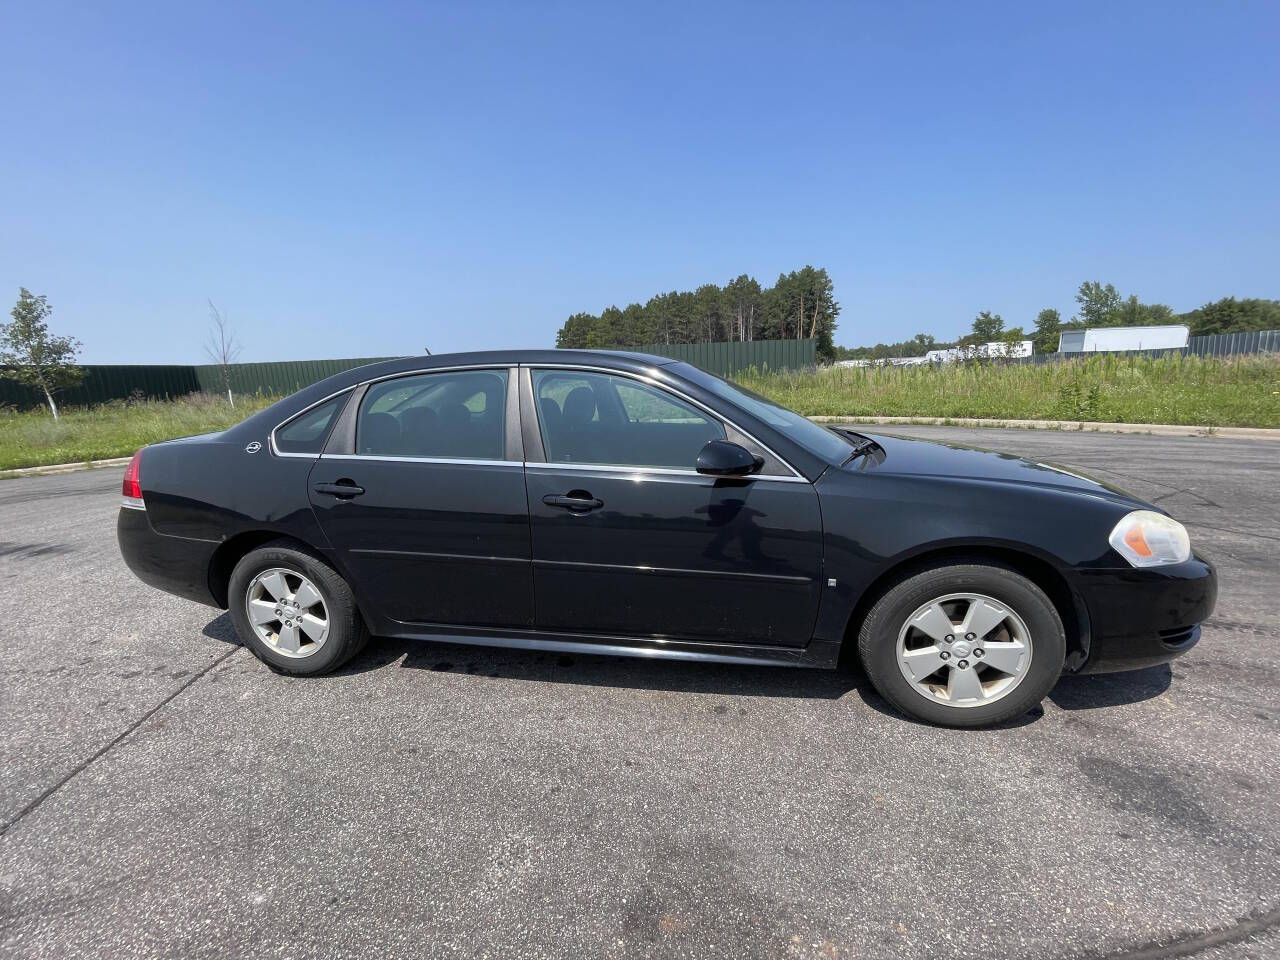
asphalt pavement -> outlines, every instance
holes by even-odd
[[[1280,442],[896,426],[883,432],[947,438],[1054,461],[1116,483],[1172,511],[1220,571],[1220,603],[1197,648],[1169,668],[1061,681],[1041,710],[992,731],[949,731],[899,717],[854,673],[565,656],[377,640],[347,670],[319,680],[278,677],[237,645],[227,615],[145,588],[119,561],[114,534],[121,469],[0,481],[0,947],[11,957],[627,957],[932,958],[1271,957],[1280,955],[1280,560]]]

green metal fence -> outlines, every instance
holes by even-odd
[[[648,353],[688,362],[716,375],[729,376],[752,367],[769,371],[802,369],[816,365],[815,341],[811,339],[798,340],[783,340],[712,342],[685,344],[655,344],[634,348],[639,352]]]
[[[59,392],[55,398],[61,406],[91,405],[138,395],[158,399],[168,399],[199,391],[222,392],[226,389],[219,365],[84,365],[85,378],[80,385]],[[312,383],[348,369],[388,358],[348,358],[350,359],[231,364],[231,388],[235,393],[250,394],[287,395]],[[23,409],[44,404],[44,398],[34,390],[4,377],[0,369],[0,405],[10,405]]]
[[[234,393],[254,394],[259,393],[281,396],[287,395],[313,383],[349,369],[389,358],[354,358],[346,359],[235,364],[230,366],[230,387]],[[220,365],[201,365],[194,368],[199,390],[210,392],[222,392],[226,390]]]
[[[147,396],[161,398],[181,396],[199,389],[195,368],[191,366],[167,365],[90,365],[82,367],[85,376],[80,385],[58,392],[55,399],[62,406],[87,405],[128,397],[136,391],[140,391]],[[0,404],[12,405],[22,409],[44,404],[44,397],[34,389],[5,378],[0,370]]]
[[[198,365],[85,365],[85,378],[79,386],[58,392],[56,399],[63,406],[89,405],[140,396],[165,400],[198,391],[221,393],[226,389],[219,365]],[[652,344],[635,350],[688,362],[717,375],[731,375],[750,368],[774,370],[802,369],[816,364],[814,340],[789,340],[679,344]],[[240,394],[286,395],[334,374],[386,358],[349,358],[345,359],[231,364],[231,390]],[[43,397],[33,390],[4,377],[0,369],[0,405],[10,405],[25,409],[43,404]]]

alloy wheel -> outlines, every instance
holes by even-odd
[[[328,611],[320,591],[307,577],[295,570],[274,566],[257,574],[246,587],[245,602],[248,618],[258,636],[273,650],[283,656],[298,659],[312,656],[324,645],[329,633]]]
[[[1032,658],[1032,639],[1024,621],[1009,605],[984,594],[951,593],[922,604],[903,624],[897,640],[897,659],[900,670],[917,694],[944,705],[965,708],[985,705],[1007,696],[1022,682],[1029,670]]]

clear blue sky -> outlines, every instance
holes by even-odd
[[[829,268],[843,309],[836,342],[852,345],[902,339],[920,331],[955,337],[985,308],[1028,327],[1042,306],[1072,314],[1078,282],[1094,278],[1182,311],[1225,295],[1280,297],[1280,4],[1238,3],[700,5],[511,3],[78,4],[1,2],[0,292],[6,311],[20,284],[51,298],[56,330],[80,337],[85,362],[200,362],[209,296],[228,314],[248,361],[549,345],[565,316],[750,272],[764,284],[805,262]]]

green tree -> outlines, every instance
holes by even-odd
[[[724,287],[724,316],[729,327],[729,340],[750,341],[755,339],[756,324],[762,308],[762,290],[757,280],[743,273]]]
[[[619,346],[630,347],[640,346],[654,342],[651,320],[645,307],[638,303],[632,303],[623,309],[619,322],[619,327],[614,343]]]
[[[972,324],[972,341],[979,343],[987,343],[996,341],[1001,339],[1004,329],[1003,318],[998,314],[993,314],[988,311],[982,311],[975,318]]]
[[[1076,327],[1119,327],[1161,325],[1177,322],[1177,318],[1170,307],[1164,304],[1149,304],[1141,302],[1135,294],[1124,299],[1112,284],[1089,281],[1081,284],[1076,295],[1076,300],[1080,307],[1079,313],[1071,323]]]
[[[4,376],[42,392],[55,422],[60,417],[53,395],[64,388],[78,384],[83,378],[83,371],[74,363],[81,344],[75,338],[54,336],[49,332],[47,321],[52,312],[44,295],[37,296],[20,287],[19,298],[11,312],[12,322],[0,326],[0,365],[7,367]]]
[[[1176,321],[1188,325],[1193,336],[1280,329],[1280,300],[1249,298],[1238,300],[1234,297],[1226,297],[1176,317]]]
[[[864,347],[848,348],[841,346],[834,347],[834,360],[856,359],[884,359],[898,357],[914,357],[923,356],[933,349],[950,345],[940,343],[930,334],[921,333],[909,340],[891,344],[879,343],[872,347]]]
[[[840,307],[834,297],[833,284],[826,270],[807,265],[800,270],[780,275],[774,287],[764,292],[763,303],[764,334],[757,339],[815,339],[818,358],[825,360],[835,359],[835,349],[833,339]]]
[[[1131,295],[1114,311],[1107,317],[1109,326],[1136,326],[1163,325],[1175,322],[1175,316],[1171,307],[1163,304],[1142,304],[1136,295]]]
[[[594,315],[584,312],[571,315],[557,333],[556,340],[556,348],[585,348],[588,344],[588,339],[598,324],[598,318]]]
[[[923,333],[917,333],[912,341],[905,342],[904,346],[907,346],[912,352],[902,354],[905,356],[923,356],[935,347],[937,343],[936,339],[931,335]]]
[[[840,307],[834,298],[833,284],[825,269],[809,266],[780,276],[777,286],[763,291],[758,281],[747,275],[741,275],[722,288],[713,283],[703,284],[694,291],[672,291],[651,297],[644,305],[632,304],[622,310],[612,306],[597,316],[579,312],[569,317],[556,334],[557,347],[642,346],[649,343],[670,344],[724,340],[793,339],[814,338],[818,357],[831,360],[835,355],[833,336]]]
[[[1003,346],[1003,356],[1007,357],[1014,356],[1017,349],[1022,342],[1027,339],[1025,332],[1021,326],[1018,326],[1006,329],[1001,333],[999,340]]]
[[[840,310],[839,304],[834,297],[834,285],[825,268],[806,267],[800,272],[808,292],[809,317],[807,330],[802,330],[803,336],[814,339],[816,354],[819,360],[828,361],[834,358],[834,335]]]
[[[723,339],[721,317],[723,294],[719,286],[715,284],[703,284],[694,293],[698,324],[697,341],[714,342]]]
[[[670,344],[675,326],[676,315],[675,302],[675,292],[656,295],[645,304],[645,310],[653,335],[652,343]]]
[[[229,404],[234,409],[234,401],[231,386],[232,366],[239,354],[241,349],[231,332],[225,317],[209,299],[211,327],[204,349],[211,361],[218,367]]]
[[[689,291],[674,291],[671,298],[672,314],[672,343],[690,343],[698,341],[701,327],[696,294]]]
[[[1120,310],[1122,299],[1115,287],[1109,283],[1104,285],[1095,281],[1087,281],[1080,284],[1075,298],[1079,306],[1078,319],[1089,327],[1113,325],[1111,317]]]
[[[590,349],[602,349],[618,346],[623,324],[623,311],[615,305],[611,305],[602,311],[587,336],[585,346]]]
[[[1035,323],[1035,332],[1032,338],[1034,353],[1051,353],[1056,352],[1058,348],[1061,324],[1059,311],[1052,308],[1045,308],[1038,313]]]

